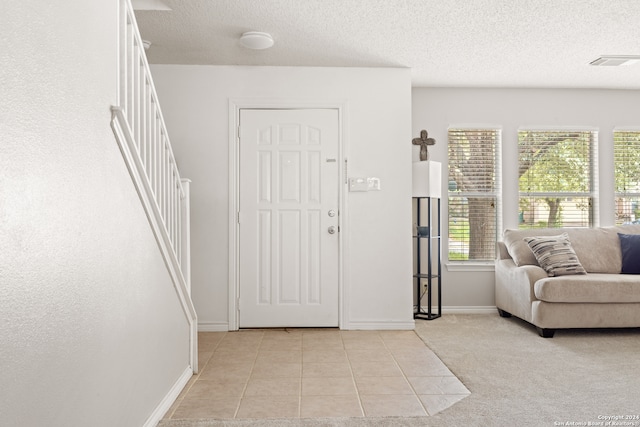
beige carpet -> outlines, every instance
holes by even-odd
[[[463,418],[484,419],[494,425],[521,425],[542,426],[565,425],[603,421],[600,417],[616,415],[640,415],[640,329],[558,330],[553,339],[540,338],[532,326],[516,318],[503,319],[497,315],[455,315],[443,316],[442,321],[418,324],[415,331],[472,392],[470,396],[442,414],[443,420],[450,416],[451,425],[464,425]]]
[[[558,330],[553,339],[540,338],[533,327],[515,318],[505,319],[495,315],[446,315],[434,321],[417,321],[416,332],[466,386],[472,394],[460,402],[432,417],[410,418],[350,418],[249,420],[181,420],[161,421],[160,427],[267,426],[468,426],[530,426],[585,425],[601,421],[608,416],[632,416],[640,413],[640,329],[572,330]],[[640,420],[617,419],[617,422],[626,421],[631,425],[640,426]]]

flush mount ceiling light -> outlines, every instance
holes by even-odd
[[[604,55],[599,58],[591,62],[590,61],[590,65],[599,66],[616,66],[631,65],[640,62],[640,56],[636,55]]]
[[[243,33],[240,39],[241,45],[247,48],[252,49],[260,50],[269,48],[273,46],[274,41],[271,35],[267,33],[263,32],[252,31]]]

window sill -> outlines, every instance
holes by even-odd
[[[445,264],[448,271],[457,272],[491,271],[495,271],[495,262],[491,261],[487,262],[450,262]]]

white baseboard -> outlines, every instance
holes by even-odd
[[[350,321],[347,325],[343,325],[342,329],[349,330],[411,330],[415,329],[415,321],[411,320],[412,321],[391,321],[387,322],[373,321]]]
[[[193,375],[193,371],[192,367],[187,367],[183,373],[159,404],[144,424],[143,427],[155,427],[169,410],[181,392]]]
[[[198,332],[229,332],[229,326],[228,322],[198,322]]]
[[[443,315],[450,314],[496,314],[498,309],[494,306],[446,306],[442,308]]]
[[[341,327],[345,330],[413,330],[415,327],[415,323],[413,320],[409,321],[382,321],[373,320],[369,321],[351,321]],[[497,310],[495,306],[443,306],[442,311],[443,315],[450,314],[495,314]],[[205,322],[198,322],[198,332],[229,332],[229,324],[226,322]],[[437,307],[434,307],[433,312],[437,312]]]

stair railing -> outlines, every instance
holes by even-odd
[[[195,310],[190,297],[189,210],[188,180],[181,179],[170,142],[133,10],[130,0],[120,0],[119,15],[120,28],[119,35],[118,77],[119,87],[116,106],[112,106],[112,118],[111,125],[161,250],[191,329],[191,363],[193,370],[197,373],[197,323]]]

